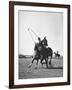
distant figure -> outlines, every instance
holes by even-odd
[[[58,50],[57,53],[58,54],[59,54]]]
[[[56,52],[54,52],[56,58],[57,56],[59,59],[60,55],[58,50],[56,54]]]

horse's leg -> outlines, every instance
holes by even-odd
[[[34,57],[31,63],[33,63],[35,59]]]
[[[49,63],[51,66],[51,57]]]
[[[49,59],[49,63],[51,66],[51,56]]]
[[[58,55],[58,60],[60,57],[60,55]]]
[[[40,62],[43,68],[43,62],[42,64],[43,59],[43,55],[42,57],[41,55]]]
[[[48,58],[45,58],[46,64],[47,69],[48,67]]]
[[[32,61],[29,65],[28,67],[29,69],[32,65],[35,59],[34,57]]]
[[[49,64],[51,65],[52,59],[52,55],[51,53]]]
[[[48,68],[48,57],[46,58],[47,57],[44,58],[46,63],[46,67]]]
[[[52,63],[52,54],[50,60],[49,64],[51,65]]]
[[[42,64],[43,59],[43,57],[40,62],[43,68],[43,62]]]
[[[60,57],[57,55],[58,58],[57,59]]]
[[[59,60],[59,55],[58,58]]]
[[[57,56],[58,55],[55,55],[55,59]]]
[[[36,65],[38,65],[39,60],[38,58]]]
[[[35,68],[36,70],[38,65],[39,59],[37,59],[37,62]]]

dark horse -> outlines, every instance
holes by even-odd
[[[38,65],[39,59],[42,65],[43,65],[42,61],[45,60],[46,66],[48,69],[48,59],[50,59],[49,63],[51,66],[51,61],[53,53],[52,49],[49,47],[47,48],[43,46],[45,45],[39,44],[37,43],[35,46],[34,51],[35,49],[35,54],[31,63],[29,66],[30,67],[31,67],[35,59],[36,61],[37,59],[37,61],[36,65]]]
[[[55,57],[58,57],[59,59],[60,55],[60,54],[55,52],[54,51]]]

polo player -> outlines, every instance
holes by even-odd
[[[46,37],[44,37],[44,40],[43,38],[42,43],[46,49],[48,46],[48,45]]]

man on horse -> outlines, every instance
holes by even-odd
[[[34,60],[38,60],[37,61],[36,65],[38,65],[39,59],[42,65],[43,65],[42,61],[43,62],[44,59],[45,61],[47,69],[48,67],[48,61],[49,57],[51,57],[49,61],[50,66],[51,65],[51,61],[53,52],[51,48],[49,46],[48,48],[45,46],[48,46],[47,41],[45,36],[43,40],[39,39],[41,38],[39,36],[38,39],[39,42],[35,44],[34,50],[35,52],[33,59],[30,65],[28,66],[31,67],[34,61]]]
[[[42,45],[42,42],[39,36],[38,38],[39,44]]]
[[[42,48],[38,46],[42,46],[42,42],[40,38],[41,37],[38,37],[38,41],[40,42],[36,43],[35,42],[35,46],[34,49],[36,57],[40,57],[40,51],[38,51]]]
[[[46,49],[48,47],[48,43],[46,37],[44,37],[44,40],[43,38],[42,43]]]

